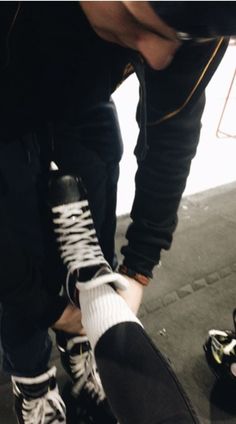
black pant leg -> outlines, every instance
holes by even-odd
[[[107,101],[98,104],[87,111],[84,115],[81,124],[64,123],[55,127],[54,142],[54,159],[60,170],[64,173],[72,173],[81,177],[87,190],[88,198],[98,238],[105,257],[112,266],[114,259],[114,238],[116,226],[116,205],[117,185],[119,174],[119,164],[122,154],[122,141],[115,109],[113,102]]]
[[[51,348],[51,343],[46,329],[39,329],[36,317],[41,314],[40,310],[45,292],[41,297],[42,279],[41,271],[43,260],[43,244],[36,186],[38,175],[40,171],[39,154],[32,135],[0,145],[0,179],[1,183],[0,194],[1,199],[0,206],[0,297],[2,304],[1,331],[2,346],[4,354],[3,359],[3,367],[5,371],[18,375],[32,376],[46,371]],[[27,148],[29,141],[29,151]]]

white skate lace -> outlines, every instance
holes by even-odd
[[[59,243],[59,247],[61,252],[61,257],[68,270],[67,280],[66,284],[68,289],[69,276],[76,270],[86,267],[99,265],[103,264],[108,265],[103,255],[97,238],[87,200],[83,200],[81,201],[58,206],[52,208],[52,212],[59,215],[59,217],[55,217],[53,221],[56,226],[55,231],[58,234],[57,239]]]
[[[65,406],[59,393],[57,389],[49,391],[42,397],[36,399],[32,399],[28,400],[23,398],[22,409],[22,417],[24,421],[24,424],[45,424],[50,423],[57,424],[66,422],[65,411]],[[60,420],[56,418],[56,410],[60,416]],[[51,420],[55,417],[54,421]],[[65,419],[62,421],[63,417]]]
[[[96,369],[96,365],[94,357],[92,350],[87,351],[78,355],[70,356],[71,371],[72,371],[75,380],[77,380],[72,389],[74,395],[78,395],[83,387],[89,394],[90,394],[92,398],[96,400],[97,404],[104,400],[105,395],[99,375]]]

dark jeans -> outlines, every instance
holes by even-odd
[[[113,102],[101,103],[89,111],[83,126],[54,125],[48,137],[47,132],[28,136],[23,139],[1,145],[0,170],[1,174],[1,201],[0,205],[1,233],[0,252],[1,256],[0,279],[1,283],[0,294],[2,305],[1,335],[4,354],[3,366],[4,370],[15,375],[33,376],[46,371],[52,345],[47,330],[40,327],[39,321],[41,310],[37,312],[37,304],[40,310],[45,298],[45,291],[57,297],[65,278],[65,270],[62,269],[50,227],[49,214],[45,192],[48,175],[48,166],[50,159],[55,160],[60,169],[65,172],[73,172],[81,176],[88,190],[92,213],[99,240],[105,256],[112,267],[114,262],[114,238],[116,219],[115,215],[117,182],[119,173],[119,163],[122,153],[122,143]]]

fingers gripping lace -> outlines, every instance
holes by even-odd
[[[26,399],[23,400],[22,415],[25,424],[44,424],[51,423],[52,418],[56,418],[55,411],[58,411],[61,417],[65,417],[65,406],[57,390],[52,390],[48,392],[47,391],[46,395],[40,398],[28,400]]]

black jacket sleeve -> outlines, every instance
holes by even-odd
[[[236,35],[236,2],[232,1],[155,1],[151,1],[150,4],[158,15],[170,26],[181,32],[188,33],[193,37],[204,37],[229,36]]]
[[[159,262],[161,250],[170,248],[174,231],[177,224],[177,211],[190,169],[191,161],[195,154],[198,143],[201,126],[201,118],[205,103],[204,90],[224,54],[227,44],[227,40],[213,41],[201,44],[190,43],[184,44],[177,54],[172,64],[166,69],[162,71],[154,71],[147,67],[145,71],[147,106],[147,143],[149,148],[144,160],[139,162],[136,177],[136,192],[131,214],[132,222],[127,232],[128,245],[121,248],[124,255],[124,265],[135,272],[151,277],[153,268]]]

